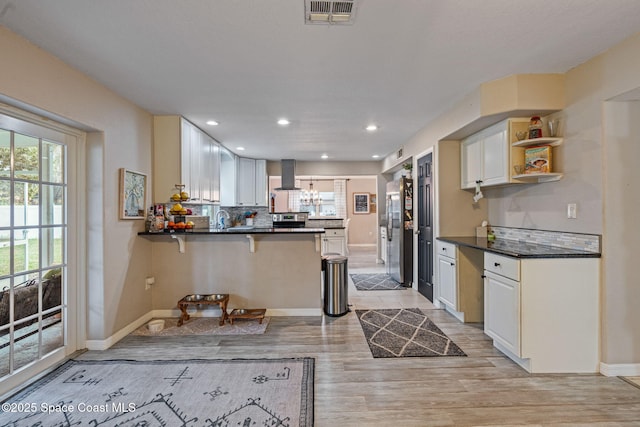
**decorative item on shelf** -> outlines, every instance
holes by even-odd
[[[409,179],[413,178],[412,177],[412,170],[413,166],[411,162],[405,162],[402,167],[406,171],[404,176]]]
[[[525,174],[535,174],[552,172],[552,153],[551,146],[547,145],[531,147],[525,150]]]
[[[526,131],[517,131],[516,133],[516,137],[518,141],[522,141],[523,140],[528,136],[528,132]]]
[[[520,175],[524,173],[525,171],[525,167],[522,165],[514,165],[514,171],[516,175]]]
[[[529,129],[529,139],[541,138],[542,136],[542,132],[543,124],[541,118],[538,116],[532,116],[530,120]]]
[[[558,133],[559,121],[559,119],[549,119],[547,123],[548,128],[550,137],[556,137]]]

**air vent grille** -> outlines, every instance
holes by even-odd
[[[305,23],[310,24],[323,24],[327,25],[334,24],[352,24],[355,12],[355,0],[330,1],[318,0],[305,0]]]

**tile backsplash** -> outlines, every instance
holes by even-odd
[[[564,248],[588,251],[597,253],[601,253],[601,235],[576,233],[540,230],[494,226],[491,227],[497,239],[513,240],[517,241]]]

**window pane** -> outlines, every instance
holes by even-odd
[[[0,177],[10,177],[10,132],[0,129]]]
[[[59,185],[49,185],[43,184],[41,198],[40,197],[42,216],[42,224],[44,225],[63,224],[62,210],[64,191],[64,187]]]
[[[26,183],[16,182],[14,186],[14,226],[35,226],[39,225],[39,211],[38,207],[39,203],[39,185],[35,183]]]
[[[14,231],[14,238],[13,242],[14,248],[14,272],[17,273],[29,270],[36,270],[39,266],[39,254],[38,233],[38,229],[19,229]]]
[[[18,179],[37,180],[39,179],[39,163],[40,159],[39,154],[39,140],[35,138],[15,133],[14,136],[14,177]]]
[[[10,260],[11,246],[10,233],[9,229],[4,231],[0,231],[0,276],[6,276],[10,274]],[[8,286],[8,283],[5,285]]]
[[[10,227],[10,181],[0,179],[0,227]]]
[[[42,172],[42,180],[48,182],[63,183],[63,146],[59,144],[52,143],[47,141],[43,141]]]
[[[50,228],[42,228],[42,268],[46,268],[48,267],[62,264],[62,248],[64,227],[54,227]]]
[[[0,327],[9,324],[9,302],[10,298],[9,291],[10,281],[9,277],[4,279],[0,279]],[[0,332],[0,336],[2,336],[9,331],[3,329]],[[0,345],[2,345],[2,341],[0,341]]]

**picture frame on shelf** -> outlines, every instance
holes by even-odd
[[[119,187],[119,218],[125,220],[134,219],[145,219],[146,207],[146,198],[147,176],[143,173],[134,171],[124,168],[120,168]]]
[[[370,214],[370,197],[369,193],[354,193],[353,198],[354,202],[353,209],[354,214]]]

